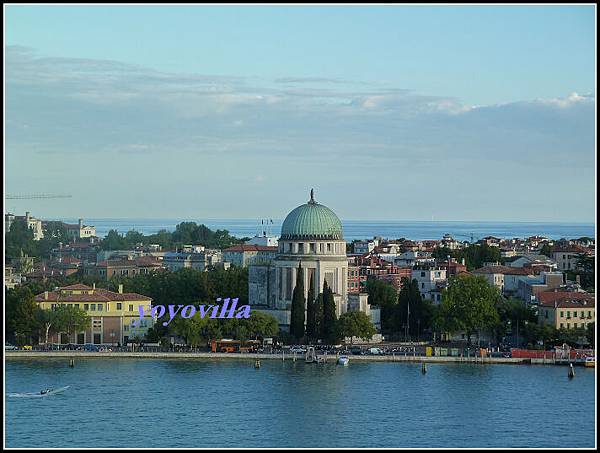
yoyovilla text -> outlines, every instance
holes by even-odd
[[[192,317],[198,314],[202,318],[208,317],[213,318],[250,318],[250,306],[245,304],[237,308],[238,298],[230,299],[232,298],[216,298],[217,304],[213,305],[179,305],[168,305],[166,309],[164,305],[149,306],[146,312],[143,306],[139,304],[140,322],[147,314],[156,319],[162,318],[166,314],[168,308],[169,321],[162,322],[163,326],[168,326],[173,319],[179,314],[182,318],[187,319]],[[134,326],[139,323],[134,321],[132,324]]]

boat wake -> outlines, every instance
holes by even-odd
[[[71,386],[66,386],[60,388],[51,390],[43,394],[39,392],[35,393],[11,393],[7,394],[8,397],[21,398],[36,398],[45,397],[59,393],[61,393],[68,389]]]

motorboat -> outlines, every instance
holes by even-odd
[[[586,358],[585,356],[584,366],[587,367],[595,367],[595,356],[587,356]]]
[[[343,356],[339,356],[337,362],[340,365],[347,366],[349,363],[349,357],[347,356],[341,355]]]

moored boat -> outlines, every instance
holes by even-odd
[[[595,367],[595,357],[593,356],[589,356],[585,358],[584,366],[587,367]]]
[[[337,363],[341,365],[346,366],[349,364],[349,358],[346,356],[342,356],[338,357]]]

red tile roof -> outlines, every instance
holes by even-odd
[[[119,293],[100,288],[95,289],[86,285],[80,284],[77,284],[59,288],[55,291],[48,292],[48,297],[46,298],[44,293],[38,294],[35,298],[35,302],[44,302],[48,301],[53,302],[93,302],[102,301],[106,302],[117,301],[136,301],[145,300],[152,301],[150,297],[135,293]],[[90,291],[86,294],[73,294],[69,293],[65,294],[64,291],[69,291],[72,290],[85,290]]]
[[[498,265],[494,265],[490,266],[486,266],[478,269],[473,270],[473,274],[493,274],[516,275],[533,275],[533,271],[522,268],[520,268]]]
[[[552,307],[556,304],[557,308],[580,308],[584,306],[587,307],[595,307],[595,296],[588,293],[571,291],[550,291],[538,293],[539,304],[543,306]]]

